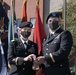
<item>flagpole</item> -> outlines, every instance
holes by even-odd
[[[15,0],[13,0],[11,1],[12,9],[12,35],[13,39],[11,40],[14,40],[14,16],[15,4]]]
[[[64,1],[64,31],[66,28],[66,0],[62,0]]]

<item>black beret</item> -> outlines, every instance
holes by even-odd
[[[34,25],[30,22],[22,22],[19,26],[19,28],[22,28],[27,27],[32,28],[33,26]]]
[[[55,17],[59,18],[59,15],[55,12],[53,12],[49,14],[46,20],[46,24],[47,23],[49,18],[51,17]]]

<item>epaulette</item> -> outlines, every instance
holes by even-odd
[[[17,40],[15,39],[13,40],[10,41],[12,42],[17,42]]]
[[[14,42],[16,40],[11,40],[11,42]]]
[[[12,41],[10,42],[16,46],[18,41],[16,39],[14,40],[10,40]]]

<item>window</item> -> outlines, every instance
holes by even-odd
[[[33,24],[33,28],[34,28],[35,20],[35,18],[30,18],[30,22]]]
[[[21,23],[21,19],[17,19],[17,21],[18,27]]]

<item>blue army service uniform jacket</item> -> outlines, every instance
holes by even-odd
[[[54,35],[48,35],[48,36],[44,38],[42,46],[42,53],[40,53],[44,56],[45,56],[46,61],[47,65],[46,68],[44,65],[43,68],[43,74],[46,75],[71,75],[69,68],[68,60],[68,56],[71,50],[72,44],[72,37],[69,31],[63,30],[59,28],[55,33]]]
[[[10,63],[11,66],[9,71],[9,75],[35,75],[35,71],[34,70],[32,70],[32,65],[33,65],[33,62],[27,61],[25,62],[23,61],[23,58],[31,54],[35,54],[37,56],[37,45],[33,42],[32,41],[28,40],[27,48],[25,49],[24,45],[20,39],[19,40],[17,40],[10,43],[10,45],[8,49],[8,61]],[[19,57],[18,60],[17,60],[17,57]],[[16,60],[17,60],[17,61]]]

